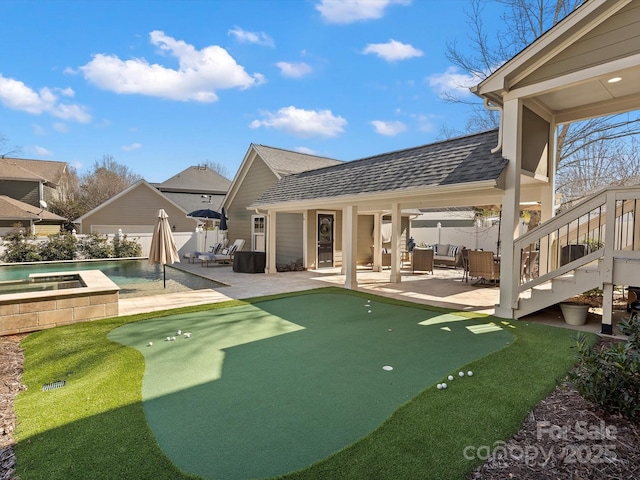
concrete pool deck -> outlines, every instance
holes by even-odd
[[[171,277],[171,267],[214,280],[226,285],[212,289],[121,299],[119,303],[119,315],[130,315],[187,306],[215,303],[236,299],[243,299],[331,286],[343,287],[345,276],[340,274],[340,268],[277,273],[268,275],[233,272],[231,265],[204,267],[199,264],[180,262],[167,269],[167,279]],[[462,281],[462,270],[449,268],[437,268],[433,274],[415,274],[403,270],[401,283],[390,283],[388,270],[379,272],[363,269],[358,272],[358,291],[418,303],[470,312],[493,314],[495,305],[499,298],[499,289],[495,287],[480,287]],[[525,321],[533,321],[551,325],[596,333],[600,333],[600,319],[595,315],[591,315],[586,325],[573,327],[565,323],[558,308],[550,308],[526,317]],[[615,312],[623,318],[626,312]]]

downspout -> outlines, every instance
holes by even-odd
[[[498,136],[498,142],[497,146],[492,149],[490,153],[497,153],[502,147],[503,133],[502,135],[503,126],[503,122],[502,107],[495,105],[490,105],[489,99],[485,97],[484,100],[484,104],[485,108],[491,111],[496,111],[500,112],[500,116]]]

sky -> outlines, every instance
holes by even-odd
[[[447,46],[455,42],[459,48],[467,49],[469,0],[59,0],[1,0],[0,5],[0,135],[5,141],[0,154],[18,148],[17,158],[65,161],[83,175],[107,155],[150,182],[163,182],[190,166],[212,161],[224,166],[231,180],[252,143],[348,161],[443,140],[445,131],[464,131],[471,110],[468,105],[447,103],[442,97],[447,92],[472,100],[468,87],[479,82],[447,61]],[[489,32],[499,13],[496,3],[486,0],[482,22]]]

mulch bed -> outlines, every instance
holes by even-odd
[[[23,369],[23,354],[18,344],[25,335],[0,336],[0,480],[11,480],[15,472],[15,456],[13,450],[13,433],[16,421],[13,406],[13,402],[19,391],[26,388],[20,382]]]
[[[561,480],[584,480],[589,479],[630,480],[640,478],[640,427],[618,416],[609,415],[594,404],[585,400],[567,384],[558,387],[530,413],[521,430],[505,443],[487,446],[494,454],[481,466],[467,476],[467,480],[490,480],[515,479],[538,480],[546,479]],[[15,456],[13,452],[13,435],[16,419],[13,409],[13,402],[19,391],[27,388],[20,383],[23,367],[23,355],[19,345],[24,335],[0,337],[0,480],[12,480],[15,473]],[[487,450],[478,449],[474,453],[480,456]]]

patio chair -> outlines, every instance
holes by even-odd
[[[246,243],[244,239],[236,239],[234,243],[228,248],[224,248],[217,254],[206,254],[199,257],[202,262],[202,266],[209,266],[210,263],[232,263],[235,252],[242,249]]]
[[[434,261],[434,250],[432,249],[415,247],[411,254],[411,262],[412,272],[419,271],[430,271],[433,275]]]
[[[536,250],[530,252],[528,251],[524,251],[521,256],[521,281],[529,281],[537,275],[537,261],[539,252]]]
[[[211,246],[209,252],[199,252],[201,251],[187,252],[182,257],[187,259],[188,263],[195,263],[195,260],[199,259],[201,255],[210,255],[215,254],[220,252],[220,250],[226,246],[227,241],[226,238],[223,242],[219,242],[216,244]]]
[[[462,281],[469,282],[469,249],[463,247],[461,254],[463,269],[463,276]]]
[[[468,252],[469,254],[469,278],[476,278],[478,279],[475,284],[486,284],[493,281],[495,286],[500,277],[500,267],[499,262],[495,261],[493,252],[489,251],[480,251],[472,250]]]

